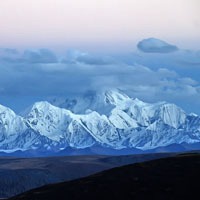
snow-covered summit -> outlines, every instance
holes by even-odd
[[[195,143],[200,142],[200,116],[192,114],[187,115],[183,110],[175,105],[166,102],[148,103],[142,101],[136,98],[132,98],[118,90],[108,90],[99,92],[89,92],[78,98],[74,99],[74,105],[70,107],[55,105],[59,101],[54,101],[54,105],[46,101],[37,102],[29,108],[24,117],[18,116],[10,109],[0,105],[0,150],[7,150],[20,149],[24,150],[45,148],[46,149],[59,151],[59,150],[67,147],[80,148],[86,148],[98,145],[115,149],[133,148],[144,149],[151,149],[172,144],[190,143]],[[64,103],[69,103],[69,99],[65,99]]]
[[[10,108],[0,105],[0,138],[1,138],[0,140],[4,138],[6,139],[10,135],[14,135],[20,133],[18,132],[23,132],[25,128],[25,122],[23,118],[15,114]]]
[[[119,105],[123,104],[129,100],[131,99],[125,94],[118,90],[108,90],[104,92],[104,98],[105,102],[116,106],[121,106]]]
[[[70,111],[56,107],[52,105],[46,101],[41,101],[43,102],[38,102],[33,105],[30,111],[26,117],[27,122],[31,125],[30,126],[41,134],[55,141],[59,141],[64,137],[63,133],[66,128],[67,124],[70,119],[72,114]]]

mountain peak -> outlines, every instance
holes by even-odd
[[[6,140],[10,137],[8,136],[17,136],[17,134],[24,131],[25,129],[25,124],[23,118],[15,114],[16,113],[9,108],[1,105],[0,106],[0,142],[1,140],[0,145],[3,140],[3,139],[8,142],[10,141],[8,139],[8,141]]]
[[[125,102],[126,101],[131,99],[126,95],[126,94],[121,91],[117,89],[113,90],[106,90],[104,93],[105,97],[105,101],[108,103],[116,106],[120,104]]]
[[[7,107],[0,104],[0,113],[3,112],[9,112],[15,114],[14,111]]]
[[[149,104],[137,98],[134,98],[133,101],[134,103],[140,106],[144,106]]]
[[[34,103],[32,107],[35,108],[44,108],[55,107],[47,101],[41,101],[39,102]]]
[[[129,97],[120,90],[107,90],[98,92],[90,91],[81,97],[74,100],[75,103],[73,109],[77,111],[81,111],[80,113],[72,112],[68,109],[57,107],[46,101],[36,102],[31,108],[24,118],[18,116],[10,109],[0,105],[0,149],[3,150],[21,149],[28,150],[35,148],[43,148],[52,150],[56,150],[67,147],[80,148],[92,147],[94,145],[100,145],[103,147],[108,147],[114,149],[132,148],[145,149],[151,149],[172,144],[193,143],[200,142],[200,118],[197,116],[190,117],[180,108],[174,104],[164,102],[152,103],[146,103],[137,98],[133,99]],[[66,104],[71,102],[65,99]]]

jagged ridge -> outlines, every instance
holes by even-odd
[[[86,148],[98,145],[115,149],[136,148],[144,150],[151,149],[172,144],[188,143],[188,144],[200,142],[200,117],[194,114],[188,115],[180,108],[175,105],[164,102],[160,102],[153,104],[146,103],[137,99],[132,99],[125,94],[117,90],[112,90],[99,93],[90,93],[88,99],[86,94],[83,99],[73,100],[74,104],[70,104],[71,112],[68,108],[68,104],[61,103],[63,108],[58,107],[46,102],[38,102],[34,104],[24,117],[18,116],[12,110],[0,105],[0,150],[9,152],[17,150],[44,149],[54,151],[58,151],[67,147],[80,148]],[[57,104],[56,99],[53,103]],[[68,100],[64,102],[71,102]]]

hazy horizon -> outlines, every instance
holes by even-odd
[[[48,48],[85,48],[89,47],[93,49],[101,48],[103,49],[125,45],[125,49],[134,45],[140,40],[144,38],[153,37],[160,38],[186,48],[198,48],[200,45],[200,25],[199,10],[200,4],[198,0],[170,0],[166,1],[154,0],[112,0],[108,1],[104,0],[99,1],[89,0],[76,0],[72,1],[68,0],[19,0],[15,1],[11,0],[2,0],[0,3],[0,22],[1,26],[0,39],[0,43],[2,47],[18,48],[39,48],[43,47]]]

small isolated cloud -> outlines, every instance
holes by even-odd
[[[179,48],[174,45],[168,43],[164,41],[154,38],[147,38],[149,39],[145,39],[141,41],[137,44],[138,49],[142,51],[142,52],[149,53],[169,53],[174,52],[178,50],[178,49]]]
[[[16,49],[4,48],[0,48],[0,53],[1,57],[3,54],[4,56],[7,55],[14,55],[18,54],[18,51]]]
[[[58,61],[56,56],[51,50],[47,49],[40,49],[38,50],[26,50],[24,53],[23,57],[26,62],[31,63],[57,63]]]
[[[48,49],[44,49],[28,50],[30,49],[23,51],[25,52],[19,52],[15,49],[4,48],[0,48],[0,64],[3,63],[12,64],[18,65],[16,64],[36,64],[53,63],[57,63],[58,61],[57,57],[55,53]]]
[[[16,62],[16,61],[18,62],[20,58],[19,51],[18,53],[17,49],[4,48],[0,48],[0,61],[3,62]]]
[[[112,64],[116,61],[110,57],[106,56],[93,55],[89,53],[85,52],[83,52],[76,50],[69,50],[67,54],[67,58],[63,59],[62,62],[65,63],[81,63],[91,65],[107,65]]]

